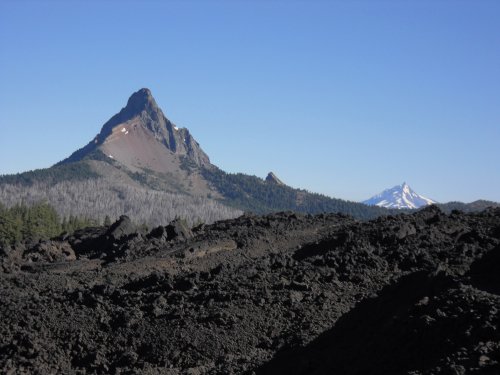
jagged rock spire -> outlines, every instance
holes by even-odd
[[[269,172],[269,173],[266,178],[265,181],[268,183],[279,185],[285,185],[273,172]]]
[[[62,163],[80,160],[87,156],[106,142],[106,141],[112,134],[115,127],[133,122],[137,125],[145,129],[158,141],[173,153],[183,157],[187,157],[190,161],[199,166],[211,166],[210,160],[190,133],[188,129],[175,126],[163,113],[157,104],[150,90],[146,88],[142,88],[130,96],[125,107],[104,124],[99,134],[88,145],[72,154],[69,158],[63,161]]]

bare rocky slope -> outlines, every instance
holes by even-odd
[[[500,374],[500,208],[467,214],[455,211],[448,215],[433,206],[420,211],[363,222],[339,214],[303,215],[289,212],[260,216],[245,216],[191,229],[179,220],[142,234],[125,216],[109,227],[90,228],[51,241],[2,249],[0,281],[0,369],[5,373],[192,374]]]

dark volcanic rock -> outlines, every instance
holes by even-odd
[[[49,241],[41,243],[35,245],[27,251],[24,251],[24,258],[31,262],[43,261],[52,262],[71,261],[76,260],[76,256],[74,250],[68,242],[64,241]]]
[[[113,241],[117,241],[134,233],[138,230],[135,226],[127,216],[124,215],[119,218],[119,220],[113,224],[109,229],[106,235]]]
[[[5,373],[94,373],[231,374],[496,374],[500,373],[500,235],[500,209],[492,209],[476,214],[453,213],[447,216],[434,206],[413,214],[385,217],[369,222],[358,222],[342,215],[328,214],[313,216],[288,212],[262,216],[248,215],[191,230],[179,219],[142,236],[124,216],[110,227],[88,228],[66,238],[3,250],[0,277],[0,368]]]
[[[175,219],[166,226],[160,226],[152,230],[148,235],[149,238],[155,238],[165,242],[166,241],[170,241],[175,239],[180,240],[187,240],[193,236],[193,232],[186,222],[180,219]]]
[[[173,220],[166,228],[167,236],[167,240],[176,239],[180,239],[185,240],[191,238],[193,235],[191,230],[185,221],[180,219]]]

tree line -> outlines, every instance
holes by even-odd
[[[25,204],[17,204],[9,208],[6,207],[0,203],[0,245],[11,245],[23,241],[33,242],[43,239],[48,239],[59,235],[65,232],[70,233],[78,229],[101,224],[95,220],[83,217],[72,216],[61,218],[53,206],[45,202],[40,202],[29,206]]]

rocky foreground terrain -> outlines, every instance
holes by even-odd
[[[343,215],[329,214],[313,216],[285,213],[262,216],[247,216],[190,229],[179,220],[142,234],[125,216],[110,227],[90,228],[52,241],[3,249],[0,258],[0,369],[3,373],[202,374],[500,374],[500,208],[469,215],[454,210],[449,216],[432,206],[414,214],[387,217],[368,222],[359,222]]]

